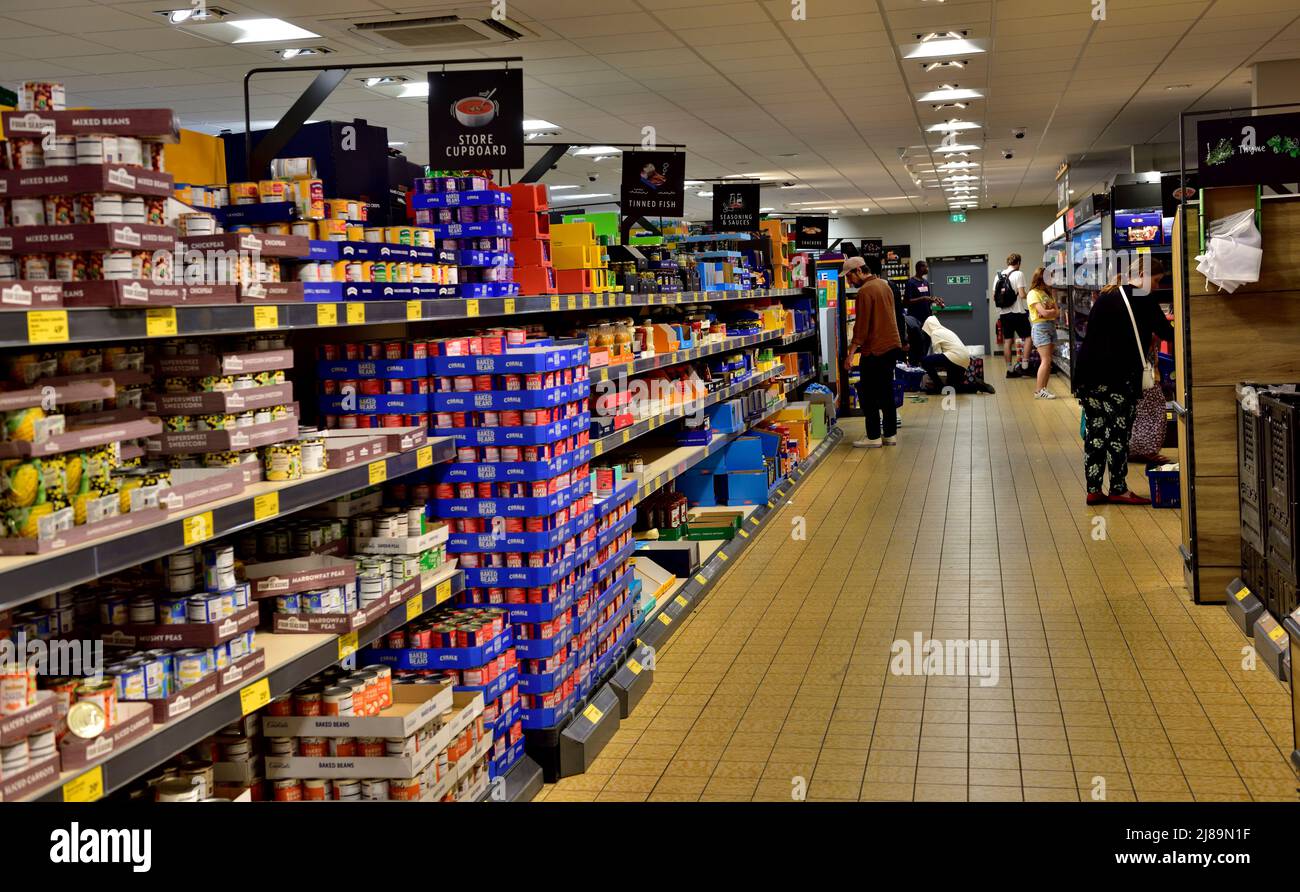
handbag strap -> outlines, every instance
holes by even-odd
[[[1129,316],[1135,337],[1135,341],[1139,353],[1140,365],[1144,371],[1150,367],[1150,361],[1143,348],[1141,335],[1137,325],[1133,311],[1127,295],[1122,285],[1118,289]]]

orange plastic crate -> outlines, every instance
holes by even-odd
[[[579,269],[575,270],[555,270],[558,290],[563,293],[593,293],[595,285],[593,270],[587,269]]]
[[[549,210],[549,204],[547,187],[543,184],[534,183],[532,184],[515,184],[504,189],[512,195],[512,213],[521,212],[545,212]]]
[[[515,238],[511,245],[516,264],[520,266],[552,266],[551,244],[549,240],[544,240],[533,239],[523,240]]]
[[[548,266],[517,266],[514,271],[514,279],[520,286],[520,292],[524,295],[541,295],[557,293],[557,286],[555,270]]]
[[[513,208],[509,218],[513,228],[513,238],[520,240],[550,239],[550,219],[545,213],[516,212]]]

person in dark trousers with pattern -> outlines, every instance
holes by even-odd
[[[1073,382],[1084,412],[1084,457],[1088,504],[1146,505],[1150,500],[1130,493],[1127,486],[1128,450],[1137,404],[1141,394],[1143,365],[1140,358],[1155,333],[1172,343],[1175,333],[1157,302],[1150,294],[1136,295],[1133,287],[1114,282],[1101,292],[1091,308],[1085,333],[1074,364]],[[1109,493],[1102,492],[1105,472],[1109,471]]]

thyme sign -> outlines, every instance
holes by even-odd
[[[1300,112],[1272,115],[1200,120],[1197,125],[1199,186],[1205,187],[1243,185],[1272,185],[1300,182]]]
[[[429,119],[430,165],[436,169],[455,170],[524,167],[523,96],[522,70],[518,69],[494,69],[429,72]]]

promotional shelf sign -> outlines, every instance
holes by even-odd
[[[461,170],[524,167],[523,94],[522,70],[516,69],[429,71],[429,120],[430,166],[436,169]]]
[[[684,211],[685,168],[686,154],[677,152],[626,151],[622,157],[621,212],[628,216],[652,214],[657,216],[680,217]]]
[[[714,231],[719,232],[749,232],[758,230],[759,222],[760,188],[758,183],[744,183],[734,184],[718,183],[713,185],[713,213]]]

